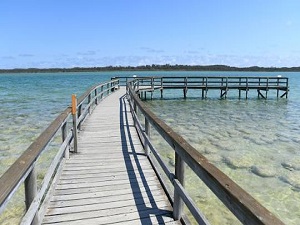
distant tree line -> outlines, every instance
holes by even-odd
[[[199,65],[173,65],[167,64],[163,65],[153,64],[152,65],[134,66],[116,66],[94,67],[85,67],[63,68],[47,68],[43,69],[37,68],[27,68],[5,69],[0,69],[0,73],[40,73],[63,72],[90,72],[111,71],[238,71],[261,72],[300,72],[300,67],[260,67],[256,66],[248,67],[235,67],[223,65],[209,65],[205,66]]]

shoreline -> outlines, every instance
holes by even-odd
[[[3,73],[52,73],[63,72],[61,73],[68,72],[100,72],[121,71],[133,71],[131,72],[140,71],[194,71],[227,72],[300,72],[300,67],[260,67],[256,66],[248,67],[235,67],[223,65],[213,65],[203,66],[195,65],[197,66],[183,65],[171,65],[168,64],[164,65],[156,65],[134,66],[116,66],[94,67],[85,67],[63,68],[24,68],[4,69],[0,69],[0,74]]]

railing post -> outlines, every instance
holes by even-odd
[[[108,86],[106,87],[107,89],[107,97],[109,94],[110,88],[110,84],[109,83],[105,86]]]
[[[104,88],[103,87],[105,86],[101,85],[101,93],[100,97],[102,101],[103,97],[103,90]]]
[[[114,86],[115,81],[111,81],[110,84],[110,88],[112,93],[115,89]]]
[[[162,76],[160,83],[161,83],[160,86],[161,98],[163,98],[163,78]]]
[[[266,98],[267,100],[269,86],[269,78],[267,78],[266,91]]]
[[[137,118],[137,105],[135,101],[133,101],[133,108],[134,112],[136,115]],[[134,120],[134,125],[136,128],[136,120]]]
[[[248,99],[248,76],[246,79],[246,99]]]
[[[288,85],[288,78],[286,78],[286,99],[288,96],[288,90],[289,92]]]
[[[150,139],[150,124],[147,118],[145,116],[145,132],[149,139]],[[148,157],[149,153],[149,144],[147,140],[146,139],[144,144],[145,148],[145,153]]]
[[[81,118],[80,117],[82,113],[82,105],[83,104],[79,105],[77,114],[77,118]],[[77,129],[79,129],[80,131],[81,127],[81,121],[78,125]],[[76,104],[77,106],[77,102],[76,100]]]
[[[25,198],[26,210],[28,210],[32,202],[36,196],[37,194],[37,176],[35,166],[33,166],[33,168],[25,180],[24,184],[25,190]],[[38,217],[38,215],[36,214],[31,224],[34,225],[35,225],[39,224]]]
[[[98,89],[96,88],[94,93],[95,95],[95,105],[98,105],[98,96],[97,98],[98,93]]]
[[[88,96],[88,104],[92,103],[91,102],[91,92]],[[90,115],[91,111],[91,106],[89,105],[88,112]]]
[[[184,80],[184,90],[183,91],[184,95],[184,99],[186,99],[187,91],[187,77],[185,77]]]
[[[74,149],[74,153],[77,153],[78,148],[77,145],[77,114],[76,116],[77,109],[76,111],[77,106],[77,102],[76,95],[72,95],[72,109],[73,125],[73,139]]]
[[[62,135],[62,143],[64,142],[67,136],[67,124],[66,122],[62,125],[61,129]],[[64,156],[67,160],[69,157],[69,151],[67,148],[64,153]]]
[[[184,179],[185,163],[177,153],[175,151],[175,177],[181,184],[184,188]],[[174,199],[173,212],[173,216],[175,220],[177,220],[181,219],[183,212],[184,203],[179,194],[175,189],[174,192]]]

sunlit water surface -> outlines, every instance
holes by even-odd
[[[288,224],[300,224],[300,108],[300,74],[294,73],[280,73],[290,78],[290,91],[288,99],[276,99],[276,93],[269,93],[270,100],[257,99],[257,94],[253,92],[248,100],[243,99],[239,100],[234,92],[228,94],[228,99],[220,101],[218,92],[208,92],[208,99],[204,100],[200,99],[200,91],[188,91],[188,97],[185,101],[182,97],[182,91],[165,91],[165,100],[160,100],[158,94],[154,96],[154,100],[147,103],[157,115],[184,137],[200,152],[237,183],[250,193],[266,207]],[[37,74],[0,74],[0,175],[7,169],[62,110],[70,104],[71,94],[80,95],[89,87],[97,83],[108,80],[114,76],[131,76],[135,74],[142,76],[187,76],[204,75],[237,76],[241,75],[275,76],[279,73],[240,73],[217,72],[112,72],[102,73],[73,73]],[[188,172],[187,186],[198,204],[206,213],[213,224],[236,223],[225,211],[214,212],[216,207],[222,203],[213,200],[211,192],[206,190],[200,182]],[[19,222],[18,216],[24,209],[17,200],[23,196],[20,192],[13,203],[13,210],[0,217],[0,224],[10,224]],[[41,165],[48,165],[56,151],[50,149],[49,154],[41,159]],[[164,155],[169,162],[169,167],[173,165],[173,155],[168,154]]]

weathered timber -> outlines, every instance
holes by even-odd
[[[192,170],[214,193],[237,218],[244,224],[284,224],[263,206],[222,172],[212,164],[201,154],[180,136],[154,114],[139,98],[136,94],[138,91],[136,83],[139,82],[135,79],[127,84],[127,91],[129,94],[129,99],[132,105],[134,104],[145,118],[147,119],[152,126],[166,141],[174,150],[176,153]],[[178,178],[175,176],[167,175],[172,182]],[[201,223],[202,219],[197,222]],[[202,217],[200,214],[198,218]]]
[[[70,159],[66,163],[61,174],[60,180],[56,186],[47,211],[42,224],[60,223],[73,224],[87,223],[92,224],[123,223],[151,224],[153,219],[151,215],[155,215],[156,219],[159,224],[164,224],[164,221],[168,222],[175,221],[172,217],[172,207],[162,188],[160,183],[156,176],[141,144],[134,128],[129,106],[125,98],[124,89],[115,93],[101,102],[100,107],[96,107],[93,112],[86,120],[78,136],[78,153],[70,155]]]
[[[277,92],[276,97],[279,98],[287,97],[289,89],[288,78],[286,77],[267,77],[251,76],[247,77],[243,76],[230,76],[226,77],[220,76],[195,76],[179,77],[173,76],[175,77],[141,77],[135,80],[133,87],[139,94],[149,92],[151,93],[151,97],[156,90],[160,90],[160,95],[163,99],[163,91],[169,89],[179,89],[183,91],[183,97],[186,98],[188,97],[188,90],[201,90],[201,98],[207,98],[207,94],[209,90],[220,90],[220,98],[227,98],[230,91],[238,90],[238,97],[241,98],[241,92],[245,90],[245,98],[248,99],[248,92],[251,90],[255,90],[259,93],[262,91],[266,91],[266,95],[259,94],[259,96],[266,99],[269,91],[274,90]],[[124,80],[128,81],[129,77],[117,77],[121,80],[121,84],[125,85]],[[283,94],[279,96],[279,92],[283,92]]]
[[[55,179],[52,179],[58,172],[64,160],[63,157],[68,158],[71,141],[77,136],[69,130],[67,130],[68,119],[71,114],[71,108],[69,107],[64,110],[28,148],[4,174],[0,177],[0,213],[4,210],[7,204],[22,183],[25,183],[25,199],[27,212],[23,218],[21,224],[40,224],[39,218],[43,215],[44,206],[49,192],[52,188],[51,184],[55,184]],[[119,80],[113,80],[103,84],[99,84],[95,86],[82,96],[74,108],[78,117],[75,125],[77,129],[94,107],[99,96],[103,97],[104,91],[107,95],[111,93],[111,89],[119,88]],[[47,148],[54,138],[56,134],[61,131],[62,143],[45,176],[40,189],[36,192],[36,172],[35,168],[37,160],[43,151]],[[102,87],[107,85],[109,83],[110,90],[108,91]],[[101,92],[95,91],[101,88]]]

